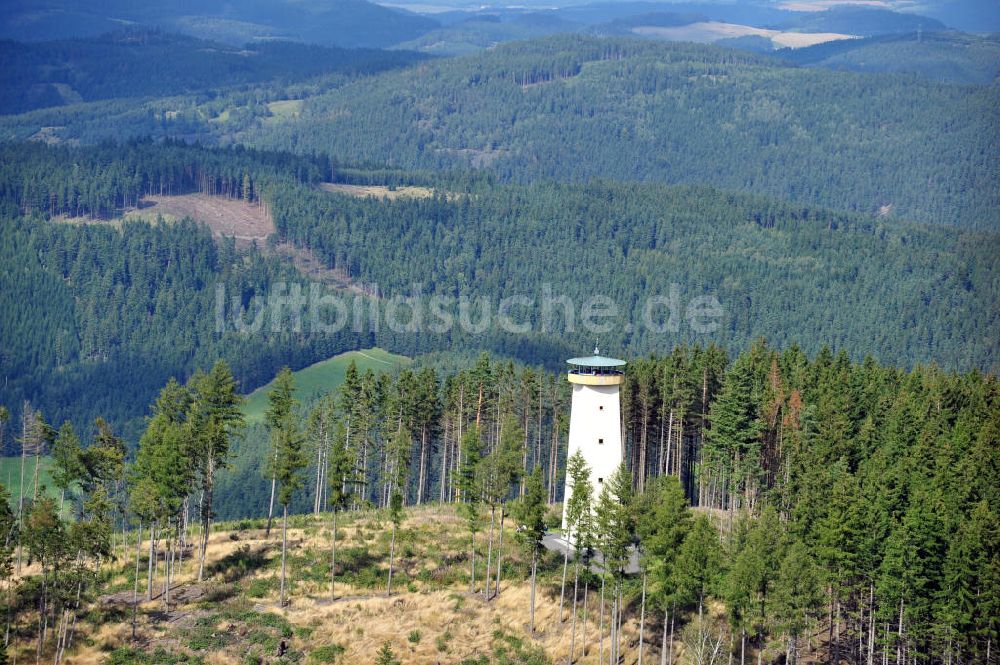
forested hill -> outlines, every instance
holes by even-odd
[[[868,75],[791,67],[774,60],[715,47],[559,36],[499,47],[485,54],[428,63],[406,72],[389,73],[309,99],[299,118],[265,125],[245,136],[256,145],[309,152],[326,151],[351,159],[413,167],[489,167],[508,180],[526,181],[542,178],[580,180],[593,177],[685,183],[709,183],[720,188],[752,191],[784,199],[870,213],[881,212],[934,223],[981,228],[1000,227],[1000,88],[948,85],[898,75]]]
[[[443,349],[488,349],[531,363],[560,367],[564,359],[593,344],[594,332],[580,325],[581,308],[593,296],[607,296],[618,309],[601,343],[635,356],[661,350],[680,342],[718,343],[736,351],[760,336],[816,354],[825,344],[905,366],[932,361],[948,368],[997,369],[998,237],[994,234],[882,220],[701,187],[595,182],[584,185],[494,185],[484,178],[438,180],[438,194],[427,198],[365,199],[319,190],[321,180],[380,176],[334,168],[327,158],[147,143],[79,149],[51,148],[37,144],[4,146],[0,155],[0,259],[11,268],[0,273],[0,339],[4,340],[2,403],[16,405],[26,398],[52,418],[85,425],[101,414],[115,424],[138,423],[155,390],[171,376],[183,377],[221,357],[229,361],[246,391],[267,381],[282,364],[300,367],[349,349],[375,345],[408,355]],[[325,333],[262,330],[257,334],[215,333],[217,284],[245,307],[255,295],[267,297],[277,281],[309,281],[276,256],[214,242],[208,230],[189,222],[109,224],[91,221],[113,218],[145,197],[166,193],[242,199],[244,205],[267,205],[281,239],[311,250],[320,263],[364,284],[378,283],[383,309],[420,283],[422,297],[463,295],[474,300],[470,330],[457,325],[439,333],[428,325],[419,332],[381,328]],[[495,316],[502,297],[526,296],[535,305],[510,309],[512,320],[530,330],[515,334],[494,323],[477,333],[482,298]],[[700,333],[687,322],[686,306],[698,297],[716,297],[722,310],[716,329]],[[560,305],[544,331],[541,304],[547,293],[575,302],[575,329],[569,330]],[[671,298],[675,283],[679,309],[672,329],[666,305],[644,314],[650,297]]]
[[[426,367],[389,374],[348,364],[340,387],[311,402],[306,381],[282,369],[267,399],[268,423],[245,428],[232,376],[223,361],[183,384],[171,380],[149,406],[149,419],[133,457],[113,430],[102,423],[93,434],[62,423],[55,435],[37,418],[25,419],[25,448],[54,439],[50,478],[57,497],[17,493],[12,505],[0,500],[0,525],[13,536],[0,557],[9,575],[10,653],[21,661],[126,665],[372,662],[373,644],[383,643],[377,664],[441,662],[546,665],[612,652],[611,662],[743,663],[884,663],[891,654],[926,665],[987,665],[1000,631],[1000,389],[996,376],[921,368],[909,372],[824,351],[813,357],[756,343],[730,359],[717,347],[680,347],[660,356],[629,359],[621,389],[623,466],[595,480],[579,450],[567,460],[565,430],[571,386],[560,376],[481,356],[456,371]],[[562,498],[579,548],[567,556],[543,548],[545,532],[560,529]],[[592,570],[587,542],[603,556],[601,570]],[[631,546],[638,548],[638,574],[627,574]]]
[[[12,0],[0,6],[0,33],[3,37],[31,41],[90,36],[115,30],[123,24],[157,27],[239,46],[255,40],[267,41],[277,39],[344,47],[388,47],[413,38],[439,25],[433,19],[364,0],[238,0],[222,3],[208,3],[197,0],[160,0],[156,2],[136,2],[132,0],[102,0],[98,2],[81,2],[77,0]]]
[[[377,283],[384,292],[406,294],[414,283],[436,293],[493,299],[519,294],[537,298],[547,287],[580,303],[593,296],[609,296],[619,309],[609,331],[600,333],[604,344],[642,354],[678,341],[706,338],[683,323],[676,331],[657,331],[644,322],[650,297],[668,295],[676,284],[682,303],[711,293],[726,309],[719,326],[708,337],[734,350],[761,336],[783,345],[799,343],[812,353],[825,344],[859,350],[901,365],[934,361],[952,367],[996,368],[1000,350],[990,328],[1000,325],[995,278],[1000,272],[998,234],[947,230],[925,225],[886,221],[698,187],[594,181],[585,185],[509,185],[461,198],[366,200],[301,189],[275,191],[274,208],[278,234],[312,250],[363,282]],[[552,335],[587,347],[587,332]],[[561,358],[539,358],[556,364]]]
[[[989,84],[997,81],[1000,74],[1000,33],[982,36],[947,31],[925,34],[914,33],[885,35],[862,39],[838,40],[800,49],[783,49],[775,55],[791,63],[832,69],[867,72],[899,72],[917,75],[945,82],[977,84]]]
[[[372,73],[411,64],[425,57],[412,52],[324,47],[276,41],[257,43],[244,48],[229,46],[143,28],[131,28],[96,38],[34,43],[0,41],[0,113],[17,113],[43,107],[114,98],[175,95],[209,89],[278,79],[287,83],[323,74],[338,73],[349,75]]]
[[[269,83],[244,90],[140,100],[113,100],[0,117],[0,140],[40,139],[89,143],[140,136],[175,137],[206,143],[240,143],[310,154],[326,153],[346,162],[444,170],[485,168],[508,181],[613,179],[702,184],[830,208],[981,229],[1000,229],[1000,87],[993,85],[954,85],[903,74],[865,74],[796,66],[775,58],[718,47],[577,36],[559,36],[502,46],[474,56],[433,61],[352,81],[342,78],[292,85]]]

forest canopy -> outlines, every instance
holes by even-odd
[[[1,146],[0,199],[4,207],[4,264],[19,268],[2,276],[5,385],[2,394],[7,404],[29,399],[47,413],[83,425],[99,413],[120,426],[139,418],[154,389],[170,376],[183,377],[215,356],[229,359],[245,393],[264,383],[282,363],[298,368],[347,350],[376,345],[408,355],[448,349],[487,348],[528,363],[556,367],[600,336],[604,345],[642,355],[681,342],[713,341],[735,352],[759,337],[815,353],[825,345],[907,367],[932,361],[948,368],[996,369],[997,237],[990,234],[884,220],[701,187],[619,183],[499,185],[484,178],[411,173],[412,180],[437,193],[431,197],[361,198],[318,188],[323,181],[385,182],[389,188],[406,181],[407,173],[350,169],[322,157],[141,142],[75,149],[30,144]],[[245,306],[256,296],[267,296],[276,282],[298,282],[308,290],[310,279],[264,245],[239,249],[230,241],[218,241],[194,221],[108,223],[145,196],[182,195],[192,191],[266,208],[276,227],[275,240],[311,252],[321,266],[382,295],[375,306],[382,320],[395,297],[407,298],[419,284],[418,300],[459,296],[493,305],[515,294],[538,302],[547,294],[582,305],[594,295],[609,298],[619,313],[600,334],[558,316],[546,327],[539,307],[512,310],[515,321],[530,327],[525,335],[491,325],[474,332],[456,325],[444,331],[346,327],[334,333],[262,331],[253,335],[217,331],[216,285]],[[716,298],[722,314],[710,334],[694,330],[683,317],[687,305],[700,296]],[[672,328],[666,318],[675,292],[681,317]],[[653,296],[666,300],[651,315]],[[132,386],[128,399],[120,395],[121,385]]]

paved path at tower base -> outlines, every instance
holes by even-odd
[[[565,555],[568,548],[571,559],[574,554],[574,550],[571,544],[567,542],[561,533],[557,532],[548,532],[543,538],[543,544],[548,550],[557,552],[561,555]],[[640,572],[638,551],[632,547],[629,560],[625,570],[625,574],[637,574]],[[596,573],[603,573],[603,555],[600,551],[594,550],[590,565],[591,570]]]

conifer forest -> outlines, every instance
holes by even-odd
[[[1000,15],[984,0],[849,2],[525,0],[519,3],[238,0],[215,8],[178,0],[153,3],[17,0],[0,13],[0,663],[147,665],[379,663],[490,665],[998,665],[1000,652]]]

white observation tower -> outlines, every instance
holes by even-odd
[[[567,459],[580,450],[590,470],[590,478],[596,500],[608,478],[617,471],[623,461],[620,406],[620,388],[626,361],[600,356],[596,347],[593,356],[571,359],[567,361],[571,367],[567,379],[573,386]],[[567,473],[563,504],[563,533],[566,534],[566,507],[572,492],[571,480]]]

